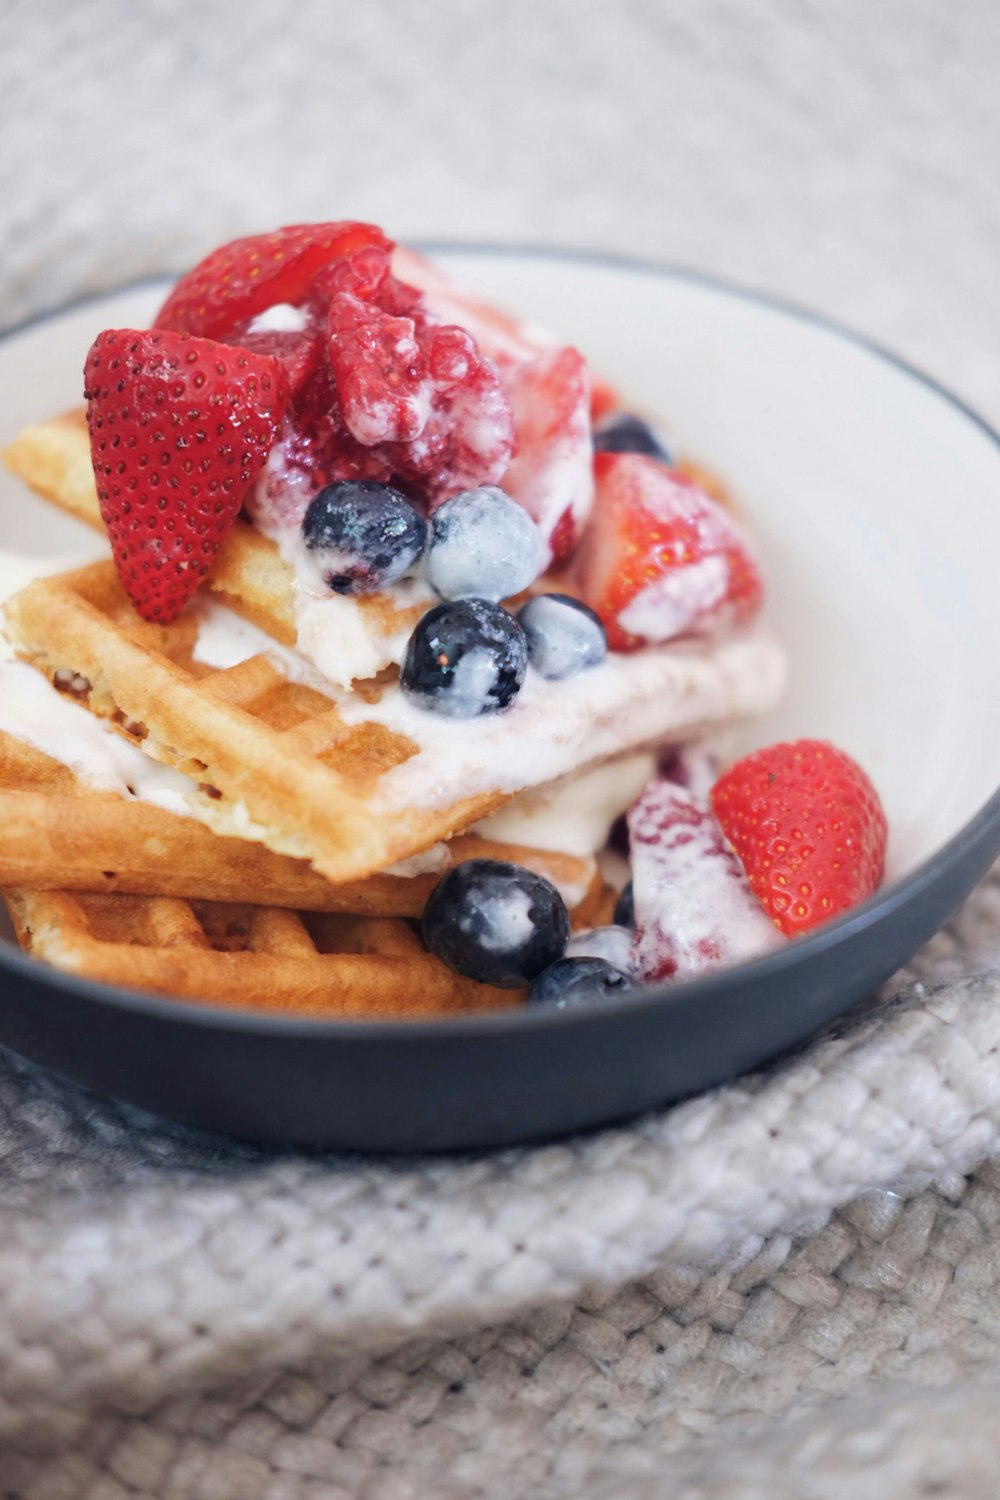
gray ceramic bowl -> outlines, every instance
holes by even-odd
[[[269,1140],[389,1150],[493,1146],[598,1125],[718,1083],[807,1037],[886,978],[950,915],[1000,850],[1000,699],[994,673],[995,560],[1000,554],[1000,439],[947,391],[866,342],[812,316],[689,274],[600,257],[504,249],[436,247],[444,266],[497,300],[574,338],[642,410],[659,415],[685,452],[702,458],[733,483],[769,566],[773,623],[789,647],[793,667],[790,694],[778,714],[755,726],[748,745],[800,734],[830,737],[861,759],[881,791],[892,829],[887,884],[865,907],[767,959],[700,981],[577,1012],[506,1013],[431,1022],[369,1023],[302,1021],[190,1006],[78,981],[43,968],[0,942],[0,1041],[90,1087],[196,1125]],[[144,286],[72,308],[8,336],[0,346],[4,441],[30,420],[77,403],[81,356],[99,327],[147,323],[163,288]],[[32,500],[6,475],[0,482],[0,548],[39,553],[88,543],[81,530]]]

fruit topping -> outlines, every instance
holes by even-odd
[[[256,354],[270,356],[281,362],[285,371],[293,403],[300,397],[317,372],[322,356],[322,342],[317,335],[291,331],[269,330],[248,332],[232,342]]]
[[[780,936],[755,896],[745,874],[708,805],[688,791],[668,781],[652,781],[629,812],[635,922],[634,950],[639,974],[645,982],[689,978],[762,955],[781,943]]]
[[[621,891],[616,902],[613,913],[614,923],[618,926],[631,931],[635,924],[633,881],[630,879]]]
[[[405,496],[388,486],[370,482],[340,481],[323,489],[309,504],[302,526],[303,543],[327,586],[337,594],[371,594],[395,582],[414,566],[423,550],[427,534],[427,521]]]
[[[573,957],[561,959],[546,969],[534,980],[527,997],[527,1003],[553,1005],[559,1009],[570,1009],[599,999],[616,998],[629,990],[631,983],[629,976],[600,957]]]
[[[719,779],[712,792],[712,804],[722,828],[742,862],[754,892],[782,932],[792,937],[832,918],[870,897],[882,881],[887,841],[887,821],[877,793],[868,776],[852,758],[825,741],[801,740],[760,750],[735,763]]]
[[[429,950],[464,976],[496,986],[514,988],[527,984],[562,955],[570,934],[569,916],[559,892],[548,880],[521,867],[502,861],[481,859],[462,862],[444,876],[428,900],[422,922],[423,938]]]
[[[672,463],[671,453],[661,437],[649,424],[637,416],[626,413],[616,413],[603,421],[595,430],[593,440],[595,451],[622,453],[632,452],[646,455],[668,465]]]
[[[496,603],[481,599],[466,599],[440,604],[422,616],[410,638],[400,676],[402,688],[422,707],[452,718],[471,718],[505,709],[520,690],[527,668],[527,646],[524,634],[515,619]]]
[[[583,596],[604,622],[612,650],[627,651],[685,636],[709,635],[747,622],[758,612],[763,601],[763,582],[749,547],[732,518],[684,476],[643,454],[598,452],[595,456],[596,497],[594,509],[574,566]]]
[[[340,222],[286,226],[271,233],[237,239],[213,251],[178,282],[162,306],[154,324],[156,328],[225,340],[275,304],[303,304],[319,271],[331,263],[371,246],[388,252],[392,243],[374,225],[344,221]]]
[[[85,370],[88,427],[100,506],[121,581],[140,616],[164,624],[176,618],[211,566],[240,509],[248,488],[263,468],[290,400],[285,368],[273,357],[174,332],[109,330],[100,334],[88,353]]]
[[[524,591],[537,578],[541,563],[541,549],[537,529],[525,511],[496,486],[484,486],[464,492],[448,500],[432,514],[425,569],[428,582],[443,599],[477,597],[498,601]]]
[[[575,546],[590,513],[594,493],[589,374],[585,359],[575,348],[555,348],[521,364],[503,367],[502,376],[512,409],[518,448],[504,480],[504,488],[535,520],[546,548],[545,563],[567,556]]]
[[[594,611],[577,599],[561,594],[546,594],[533,597],[522,606],[517,617],[526,637],[530,665],[548,680],[558,680],[572,676],[588,668],[598,665],[606,658],[608,649],[607,636],[603,625]]]
[[[617,923],[577,933],[568,943],[565,954],[566,958],[599,958],[624,973],[632,972],[634,965],[632,950],[633,935],[631,928]]]
[[[720,772],[720,759],[716,750],[704,744],[693,743],[665,748],[659,756],[659,774],[665,779],[685,788],[707,803]]]
[[[376,450],[393,475],[419,486],[432,506],[469,487],[497,482],[507,471],[514,443],[511,409],[495,365],[481,354],[472,336],[463,328],[441,323],[423,308],[421,294],[392,277],[388,254],[370,249],[332,265],[315,286],[314,295],[329,299],[326,309],[327,353],[335,384],[341,423],[349,438],[363,447]]]
[[[427,309],[444,323],[454,323],[467,330],[487,356],[499,364],[529,360],[555,345],[556,339],[533,328],[529,329],[454,281],[439,268],[411,249],[396,245],[393,254],[392,269],[397,278],[421,291]]]

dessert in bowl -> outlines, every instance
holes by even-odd
[[[681,281],[669,282],[638,272],[576,262],[568,274],[565,267],[541,258],[535,260],[512,255],[495,257],[495,264],[468,255],[463,269],[472,281],[486,267],[490,273],[480,280],[494,281],[496,292],[508,305],[519,306],[534,316],[545,311],[554,326],[571,326],[570,314],[575,310],[585,331],[588,352],[594,352],[596,362],[633,395],[640,392],[642,408],[646,411],[664,411],[671,418],[671,437],[676,439],[682,451],[715,460],[739,493],[745,515],[741,517],[758,542],[771,582],[771,609],[775,612],[779,636],[792,647],[792,688],[784,724],[778,724],[781,738],[817,735],[843,742],[875,775],[880,790],[888,802],[892,832],[889,851],[891,873],[903,872],[907,860],[907,840],[916,847],[908,827],[906,802],[898,796],[902,782],[886,755],[887,738],[879,739],[876,714],[871,714],[867,738],[860,732],[856,700],[845,697],[842,714],[837,712],[836,691],[822,702],[824,686],[832,686],[839,691],[837,670],[816,682],[816,703],[811,705],[800,687],[796,696],[796,673],[802,661],[808,662],[817,642],[826,650],[831,637],[821,587],[815,580],[829,577],[829,570],[824,569],[820,558],[821,566],[816,568],[817,557],[809,554],[817,533],[817,515],[804,511],[801,515],[788,505],[788,494],[796,486],[811,485],[811,493],[829,483],[829,465],[820,466],[824,471],[814,483],[806,468],[784,463],[789,434],[782,423],[766,444],[754,445],[755,434],[740,426],[732,414],[750,395],[750,404],[761,401],[762,390],[783,376],[780,350],[778,357],[770,345],[780,344],[784,335],[794,344],[799,325],[790,317],[752,304],[742,304],[728,294]],[[611,1115],[721,1076],[735,1066],[743,1065],[773,1049],[774,1045],[801,1035],[859,992],[858,986],[876,979],[878,961],[892,965],[897,958],[888,944],[883,944],[881,955],[874,955],[865,975],[851,973],[848,984],[840,986],[836,999],[831,994],[829,977],[810,991],[808,980],[802,979],[810,952],[816,957],[846,942],[850,946],[851,935],[841,923],[820,931],[815,937],[797,938],[791,945],[781,940],[783,950],[752,965],[704,980],[697,986],[681,982],[686,973],[697,973],[672,959],[666,969],[647,968],[645,977],[657,980],[667,975],[674,981],[672,995],[664,996],[656,989],[622,997],[621,988],[611,992],[606,998],[593,998],[593,987],[580,1005],[557,987],[553,993],[539,995],[525,1009],[519,1003],[497,1016],[485,1015],[432,1023],[439,1028],[436,1038],[426,1033],[424,1023],[407,1023],[405,1041],[396,1023],[385,1023],[382,1038],[382,1063],[386,1082],[401,1065],[406,1073],[410,1068],[432,1071],[444,1064],[444,1056],[455,1043],[454,1028],[463,1038],[463,1044],[472,1046],[478,1056],[479,1077],[485,1081],[488,1078],[492,1081],[482,1098],[478,1098],[469,1079],[462,1085],[452,1079],[449,1089],[464,1095],[464,1104],[456,1100],[445,1108],[439,1089],[431,1102],[425,1107],[435,1118],[434,1130],[424,1131],[410,1119],[408,1123],[385,1124],[373,1134],[368,1125],[361,1126],[357,1100],[354,1100],[352,1117],[360,1132],[353,1135],[369,1144],[448,1144],[457,1141],[507,1139]],[[377,819],[364,819],[355,824],[343,845],[352,860],[371,837],[370,824],[378,824],[374,838],[383,842],[367,846],[379,864],[351,867],[340,846],[328,843],[322,849],[317,840],[325,837],[322,829],[308,828],[307,833],[313,842],[308,848],[289,847],[289,827],[298,834],[287,818],[280,824],[279,838],[271,837],[272,846],[280,842],[283,846],[272,850],[276,859],[283,859],[294,865],[310,859],[314,875],[329,881],[331,875],[345,888],[351,883],[360,887],[376,868],[384,882],[396,880],[398,886],[412,876],[383,874],[385,867],[426,851],[428,844],[447,843],[456,829],[444,819],[453,817],[459,826],[467,828],[476,818],[468,815],[491,810],[480,804],[455,812],[456,803],[454,799],[456,785],[467,791],[469,780],[469,751],[466,747],[460,754],[454,747],[473,744],[473,736],[465,731],[481,727],[474,721],[456,721],[450,714],[441,714],[415,700],[418,694],[402,701],[402,708],[407,712],[406,729],[418,713],[421,734],[434,744],[435,754],[427,756],[422,770],[420,753],[410,754],[399,765],[411,778],[394,816],[387,821],[383,811]],[[617,619],[610,619],[607,601],[609,575],[616,585],[622,584],[622,568],[613,569],[594,593],[591,572],[589,586],[586,567],[583,568],[583,584],[579,575],[572,572],[574,559],[569,560],[569,571],[558,574],[559,588],[552,588],[552,575],[528,586],[541,594],[560,593],[579,598],[580,594],[602,615],[601,623],[612,638],[612,658],[626,662],[627,670],[650,671],[649,663],[657,663],[661,655],[671,660],[673,672],[678,662],[697,662],[697,683],[704,684],[705,673],[716,672],[727,653],[742,652],[740,670],[726,680],[728,697],[718,698],[715,723],[744,718],[750,713],[776,702],[781,672],[770,672],[763,675],[770,685],[764,693],[758,680],[753,701],[747,696],[735,710],[737,683],[745,686],[753,681],[752,661],[780,661],[779,649],[773,645],[773,637],[761,632],[756,620],[729,621],[726,629],[699,638],[683,633],[662,649],[659,644],[643,645],[631,652],[627,649],[632,643],[614,639]],[[57,640],[48,617],[53,615],[51,586],[40,586],[34,593],[34,616],[21,612],[15,600],[14,621],[20,618],[22,625],[13,627],[19,650],[29,655],[34,650],[40,659],[45,655],[53,676],[61,672],[64,685],[71,685],[75,676],[90,684],[90,694],[93,696],[95,679],[104,671],[109,655],[115,654],[122,639],[129,635],[135,638],[138,626],[123,629],[122,601],[109,602],[110,597],[103,585],[97,586],[75,574],[76,581],[70,586],[60,585],[61,636]],[[606,1035],[637,1037],[645,1023],[639,1022],[639,1016],[658,1016],[668,1028],[679,1028],[689,1036],[692,1021],[697,1031],[707,1023],[716,1031],[714,1056],[701,1057],[696,1050],[686,1058],[664,1055],[661,1046],[656,1057],[650,1053],[640,1060],[634,1059],[624,1073],[621,1067],[604,1070],[599,1085],[592,1077],[589,1084],[581,1084],[582,1099],[571,1078],[582,1078],[580,1049],[587,1037],[594,1042],[605,1025],[611,1028]],[[614,728],[619,736],[614,743],[601,738],[601,713],[607,662],[586,667],[569,679],[549,679],[536,666],[529,666],[522,679],[523,708],[532,708],[532,677],[537,682],[534,703],[539,706],[540,717],[565,720],[565,713],[541,715],[543,706],[569,702],[588,680],[597,686],[588,691],[595,728],[584,733],[588,742],[580,749],[578,735],[575,753],[588,763],[622,752],[621,735],[627,733],[622,705],[612,703],[607,713],[607,735]],[[126,666],[109,665],[113,681],[105,681],[103,677],[97,690],[99,696],[108,691],[96,708],[121,715],[120,730],[145,728],[144,744],[151,736],[158,736],[154,750],[162,755],[167,741],[159,739],[159,727],[163,725],[154,697],[164,684],[148,672],[155,652],[150,653],[149,640],[141,645],[145,654],[126,653]],[[299,1138],[352,1138],[352,1127],[345,1128],[343,1118],[334,1129],[328,1122],[317,1129],[316,1123],[291,1125],[279,1122],[272,1098],[255,1126],[246,1117],[247,1104],[240,1105],[231,1081],[217,1091],[214,1102],[199,1100],[196,1115],[204,1121],[278,1135],[297,1135]],[[206,768],[195,782],[195,790],[187,795],[201,796],[207,804],[212,804],[222,816],[215,826],[225,829],[227,843],[241,831],[232,824],[231,807],[242,799],[234,795],[236,784],[232,779],[220,788],[218,774],[225,767],[214,763],[204,753],[204,743],[172,745],[186,761],[200,758]],[[533,735],[519,729],[507,731],[508,753],[498,752],[500,759],[527,763],[527,768],[522,765],[504,771],[522,785],[549,784],[555,775],[565,775],[581,762],[570,765],[543,756]],[[232,1052],[234,1058],[247,1046],[247,1036],[261,1036],[269,1027],[283,1023],[264,1016],[241,1015],[231,1017],[228,1028],[217,1013],[176,1005],[174,1010],[186,1012],[176,1027],[200,1036],[203,1049],[207,1035],[218,1027],[220,1034],[230,1031],[229,1045],[233,1045],[233,1030],[239,1032],[244,1042]],[[625,748],[645,750],[652,742],[675,742],[713,724],[710,712],[706,717],[704,703],[711,701],[711,693],[692,709],[690,718],[675,733],[676,724],[640,724],[635,737]],[[285,1025],[302,1027],[293,1043],[291,1033],[285,1038],[293,1046],[293,1050],[301,1052],[308,1034],[316,1039],[315,1027],[327,1024],[330,1044],[341,1041],[364,1052],[368,1047],[378,1050],[380,1041],[368,1035],[369,1027],[355,1026],[350,1039],[345,1034],[349,1029],[335,1024],[302,1020],[301,1022],[287,1022]],[[745,390],[726,392],[724,387],[740,375],[740,355],[745,350],[746,329],[739,325],[763,316],[757,360],[760,368],[756,382],[750,382]],[[649,454],[623,461],[617,456],[598,460],[598,491],[605,480],[600,475],[602,465],[614,476],[623,473],[644,476],[644,483],[658,480],[660,469],[676,472]],[[610,514],[616,522],[609,526],[603,523],[599,546],[595,548],[598,563],[607,563],[619,536],[628,532],[631,518],[626,505],[623,511],[612,503],[602,508],[599,495],[597,514],[605,518]],[[692,798],[699,804],[699,817],[712,815],[704,811],[705,798],[695,787],[667,789],[674,784],[660,775],[655,781],[660,822],[664,813],[664,797],[671,799],[674,811]],[[105,622],[100,644],[87,659],[58,655],[69,644],[74,652],[80,639],[87,631],[81,631],[75,622],[86,620],[92,625],[95,617]],[[397,708],[379,717],[379,701],[368,703],[363,711],[369,747],[376,730],[400,733]],[[130,1025],[143,1015],[148,1023],[154,1011],[159,1018],[157,1025],[169,1025],[155,1001],[120,1001],[117,1015],[128,1014]],[[638,914],[640,930],[650,931],[656,926],[647,905],[650,891],[656,886],[648,870],[640,876]],[[279,819],[272,816],[275,804],[259,802],[245,811],[255,834],[262,828],[279,826]],[[782,624],[782,611],[786,599],[783,584],[790,577],[793,603],[810,594],[810,580],[814,581],[813,596],[808,599],[809,609],[788,620],[791,630]],[[415,622],[406,621],[408,629],[385,633],[395,636],[390,649],[405,656],[398,639],[404,644],[426,618],[428,599],[409,601],[418,611],[422,607]],[[516,725],[517,696],[513,708],[507,704],[494,713],[480,716],[488,732],[500,736],[503,722]],[[609,894],[606,891],[602,908],[599,904],[588,913],[585,910],[580,920],[591,926],[610,926]],[[328,1116],[333,1105],[318,1106],[314,1087],[306,1087],[304,1074],[297,1103],[315,1115],[317,1108]],[[735,1028],[718,1025],[721,1015],[728,1013],[729,997],[740,995],[746,1000],[745,1013],[738,1016]],[[820,399],[815,391],[809,399],[800,397],[794,421],[801,428],[804,408],[809,422],[815,423]],[[769,481],[779,493],[782,505],[772,505],[759,477],[767,471],[767,447],[776,452]],[[663,683],[651,687],[647,679],[643,688],[643,702],[654,704],[657,713],[665,712]],[[840,682],[863,679],[867,663],[845,662],[839,664]],[[523,981],[527,976],[507,973],[499,975],[503,985],[487,984],[486,990],[496,992],[498,1004],[506,1004],[512,992],[503,987],[517,977]],[[190,612],[201,607],[196,603],[171,624],[149,626],[156,631],[191,631]],[[793,1018],[790,1008],[780,997],[783,984],[796,982],[800,991],[798,1013]],[[177,1103],[163,1100],[163,1080],[150,1094],[148,1079],[140,1086],[146,1102],[159,1102],[159,1107],[172,1107],[177,1112]],[[661,361],[665,369],[673,363],[684,368],[686,379],[677,381],[675,390],[668,389],[659,366]],[[231,668],[202,663],[206,670],[191,677],[195,684],[246,665],[237,661]],[[526,1056],[517,1063],[517,1079],[510,1077],[505,1070],[512,1066],[510,1044],[516,1039],[527,1048]],[[424,517],[433,532],[435,515],[443,513],[453,496],[445,495],[442,506],[433,497]],[[140,685],[142,690],[138,698],[118,696],[122,684],[128,684],[130,677],[150,678]],[[761,1006],[753,1003],[754,986],[770,982],[771,1004],[762,1011]],[[800,531],[807,542],[792,568],[782,568],[783,554],[795,553],[795,539]],[[289,645],[289,635],[283,637],[277,629],[270,630],[271,640],[301,659],[300,642]],[[550,1073],[562,1075],[558,1079],[553,1075],[539,1094],[537,1068],[547,1055],[551,1064]],[[601,956],[584,954],[579,936],[570,939],[570,964]],[[854,941],[868,930],[870,905],[848,920],[849,922],[863,920],[854,931]],[[551,1026],[562,1026],[559,1059],[545,1040]],[[711,397],[706,402],[705,379],[720,385],[720,396],[726,396],[726,411],[720,416],[720,397]],[[418,956],[411,947],[408,958],[403,950],[394,955],[382,955],[387,960],[391,956],[397,960],[397,975],[404,972],[406,962],[415,962]],[[698,421],[690,420],[699,380],[701,400],[707,410]],[[754,732],[754,738],[743,743],[766,743],[776,737],[770,726]],[[338,699],[336,713],[343,715],[343,704],[357,701],[357,689],[335,684],[338,692],[354,694],[350,700]],[[145,319],[121,317],[120,322],[134,326],[148,320],[150,312],[155,312],[155,297],[147,299],[148,308]],[[272,546],[269,553],[293,573],[300,564],[293,557],[289,562]],[[442,779],[452,801],[435,792],[441,765],[447,766],[447,775]],[[488,1064],[485,1064],[480,1050],[487,1033],[495,1044]],[[252,615],[245,602],[223,584],[220,592],[227,595],[230,602],[242,603],[245,615]],[[528,609],[519,596],[506,612],[511,619]],[[553,963],[566,965],[566,958],[549,949],[545,954],[547,970]],[[692,1007],[700,989],[709,987],[700,1004],[705,1007],[696,1021]],[[838,344],[836,336],[809,329],[811,337],[816,343],[827,339],[834,346]],[[715,851],[720,865],[734,861],[732,850],[726,847]],[[348,606],[360,613],[350,593],[333,598],[337,609],[347,599]],[[774,926],[764,919],[760,930],[765,934],[764,946],[770,946]],[[652,313],[648,328],[638,322],[639,308],[646,306]],[[433,588],[423,577],[410,584],[411,593]],[[816,619],[815,642],[803,631],[810,615]],[[553,607],[582,619],[587,615],[565,603]],[[471,1003],[467,997],[459,1000],[456,993],[463,987],[453,979],[456,998],[448,1002],[462,1007]],[[854,493],[846,497],[848,531],[850,531],[851,508],[858,497]],[[220,557],[220,572],[213,575],[213,588],[225,573],[225,549]],[[459,881],[462,859],[442,883]],[[711,987],[721,985],[722,1001],[712,1006]],[[72,990],[72,981],[55,981],[60,994]],[[499,1102],[496,1092],[498,1080],[503,1080],[501,1094],[506,1090],[507,1105]],[[409,811],[422,803],[420,829]],[[618,315],[608,313],[595,317],[594,308],[608,309],[616,305]],[[302,694],[315,689],[309,683],[299,681],[295,685]],[[304,1073],[316,1074],[319,1059],[311,1059]],[[437,1044],[443,1049],[435,1065],[428,1060]],[[432,954],[454,977],[448,958]],[[629,787],[624,794],[626,802],[636,798],[636,786]],[[500,790],[504,802],[516,788],[505,785]],[[445,946],[432,931],[430,942],[442,951]],[[424,881],[424,893],[432,878],[430,871],[416,878]],[[630,602],[613,601],[620,616]],[[386,821],[392,822],[391,844],[383,830]],[[966,844],[965,854],[970,860],[975,858],[975,847]],[[317,861],[341,861],[320,871]],[[481,890],[473,904],[481,910],[485,899]],[[679,399],[684,419],[674,417],[674,409]],[[212,824],[216,814],[209,808],[203,821]],[[509,1106],[513,1089],[519,1101],[515,1110]],[[401,491],[405,500],[414,498],[412,487]],[[564,753],[558,746],[549,746],[544,754]],[[761,950],[752,945],[733,958]],[[884,672],[884,665],[877,661],[873,664],[876,675]],[[467,802],[483,795],[481,788],[465,798]],[[124,1091],[137,1098],[136,1086],[127,1085]],[[91,336],[105,318],[90,323]],[[890,371],[895,381],[905,385],[905,377]],[[857,568],[863,574],[868,566],[863,556]],[[495,473],[482,476],[492,485],[498,476]],[[42,633],[33,641],[29,638],[37,625]],[[479,837],[496,837],[499,831],[479,833]],[[593,1074],[593,1056],[585,1069],[587,1075]],[[643,610],[632,611],[633,627]],[[588,516],[581,545],[586,549]],[[533,275],[538,281],[533,294],[529,283]],[[258,613],[257,629],[268,622]],[[977,790],[970,784],[966,789],[971,799]],[[428,819],[436,821],[428,839]],[[476,985],[477,977],[468,976],[470,989]],[[502,835],[507,842],[513,842],[509,829]],[[730,518],[722,511],[723,523],[728,529]],[[218,933],[207,934],[216,943],[221,941]],[[598,431],[607,414],[598,414]],[[665,352],[671,343],[674,351],[669,360]],[[181,657],[167,658],[176,668]],[[723,334],[727,316],[730,323],[729,334]],[[746,470],[750,483],[742,484],[742,474]],[[715,839],[714,824],[706,849]],[[452,910],[460,909],[461,901],[452,901]],[[302,1103],[307,1094],[313,1101],[307,1107]],[[254,682],[254,692],[261,692],[261,682]],[[876,356],[864,355],[881,368]],[[621,941],[613,956],[621,958]],[[516,482],[508,482],[511,493],[518,487]],[[795,974],[795,980],[783,980],[781,976]],[[578,851],[575,857],[585,859],[586,851]],[[644,813],[650,814],[650,802],[647,798]],[[121,1080],[115,1084],[116,1091],[123,1092]],[[697,700],[697,688],[687,689]],[[733,931],[733,919],[723,925]],[[115,643],[115,651],[108,653],[108,644]],[[624,483],[618,489],[628,492],[630,487]],[[550,851],[570,855],[568,849]],[[574,1096],[576,1102],[569,1104],[567,1094]],[[289,1100],[281,1108],[294,1109]],[[217,797],[205,788],[224,793]],[[463,484],[467,484],[468,474],[460,476]],[[895,813],[902,810],[903,818],[896,820]],[[934,828],[924,830],[934,839]],[[253,530],[263,538],[259,524]],[[373,481],[376,485],[384,482],[384,476]],[[691,889],[691,881],[684,881],[682,886]],[[230,952],[226,957],[237,959],[238,954]],[[667,884],[676,888],[677,881],[669,880]],[[870,601],[865,599],[862,607],[868,609]],[[947,812],[941,822],[947,828]],[[204,690],[196,695],[203,702]],[[524,280],[520,288],[517,285],[519,276]],[[661,332],[654,338],[657,323]],[[903,857],[897,858],[895,844]],[[627,521],[618,525],[624,513]],[[807,354],[812,346],[806,339]],[[615,339],[622,341],[616,351]],[[817,410],[808,401],[817,401]],[[455,962],[456,954],[451,952],[450,959]],[[670,328],[670,339],[663,330]],[[603,328],[603,347],[599,347]],[[492,784],[489,793],[498,791]],[[919,849],[915,863],[920,864]],[[455,1115],[465,1111],[461,1120]],[[500,476],[501,486],[507,474]],[[654,476],[646,482],[645,474]],[[528,508],[518,500],[523,511]],[[810,574],[804,564],[814,569]],[[683,773],[690,780],[690,770]],[[37,1044],[31,1048],[38,1055]],[[866,491],[864,480],[859,487]],[[884,898],[892,898],[892,890]]]

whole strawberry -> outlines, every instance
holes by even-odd
[[[792,937],[831,919],[872,896],[883,878],[888,826],[878,795],[865,772],[853,759],[824,740],[801,740],[767,747],[733,764],[717,782],[712,792],[712,804],[719,823],[746,870],[752,889],[782,932]]]
[[[288,380],[281,362],[272,357],[175,332],[108,330],[98,336],[87,356],[84,381],[91,450],[100,505],[120,579],[138,613],[150,622],[167,623],[177,617],[214,560],[241,507],[246,492],[264,466],[289,403]]]

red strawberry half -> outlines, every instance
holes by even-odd
[[[376,226],[344,220],[340,222],[288,226],[270,233],[237,239],[215,250],[179,281],[159,311],[154,327],[211,338],[225,338],[274,304],[302,304],[317,273],[328,264],[370,246],[389,252],[393,244]]]
[[[578,557],[576,578],[584,599],[598,613],[606,627],[612,649],[626,651],[687,636],[704,635],[747,622],[760,610],[765,590],[750,548],[732,518],[685,476],[648,457],[633,453],[598,452],[593,460],[596,485],[594,508]]]
[[[254,354],[272,357],[283,365],[293,401],[302,395],[315,375],[322,359],[322,345],[320,337],[316,333],[281,331],[260,331],[233,338],[231,342]]]
[[[159,331],[109,330],[100,334],[90,349],[85,366],[85,395],[92,456],[100,504],[121,581],[140,616],[166,624],[178,615],[213,562],[251,484],[264,466],[290,399],[284,367],[272,357],[181,334]]]
[[[882,881],[887,840],[887,821],[877,793],[863,769],[845,753],[825,741],[804,740],[767,747],[738,761],[717,781],[711,796],[716,816],[745,869],[754,893],[782,931],[790,936],[809,930],[870,897]]]

